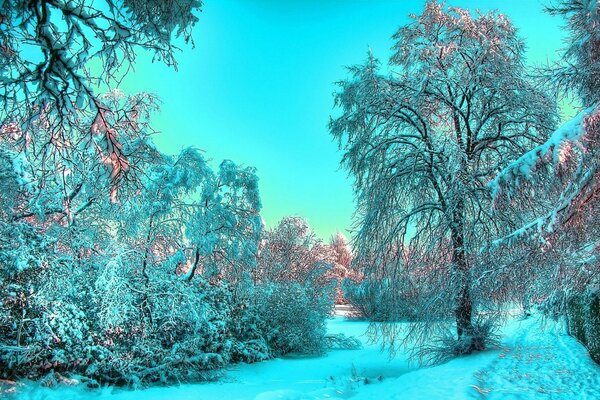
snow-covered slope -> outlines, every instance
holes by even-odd
[[[82,387],[63,387],[59,389],[46,389],[32,384],[19,386],[17,395],[10,398],[47,400],[94,399],[119,400],[139,399],[150,400],[216,399],[297,400],[320,399],[476,399],[600,399],[600,368],[589,359],[584,348],[572,338],[566,335],[560,325],[548,322],[543,330],[539,320],[533,317],[523,322],[513,318],[504,330],[506,335],[502,348],[458,359],[436,367],[422,368],[410,364],[402,353],[392,360],[374,344],[369,344],[364,334],[368,325],[364,322],[348,321],[339,317],[330,321],[329,330],[333,333],[343,332],[360,338],[365,346],[359,350],[338,350],[321,357],[278,359],[250,365],[237,365],[228,371],[224,380],[215,383],[189,384],[164,388],[153,388],[141,391],[128,391],[116,389],[88,390]]]

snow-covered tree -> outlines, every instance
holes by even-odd
[[[139,165],[142,157],[148,157],[149,137],[153,132],[149,124],[150,114],[158,109],[156,97],[145,93],[129,96],[117,90],[99,96],[106,106],[100,114],[94,116],[82,109],[73,116],[72,126],[60,126],[60,117],[50,112],[44,112],[24,130],[13,124],[5,125],[0,128],[3,134],[0,139],[16,152],[18,157],[27,161],[23,173],[27,180],[31,207],[42,206],[47,216],[60,214],[67,219],[73,219],[82,207],[86,208],[101,197],[110,197],[113,202],[119,201],[119,186],[126,181],[134,185],[142,173]],[[14,218],[25,218],[28,214],[20,214]],[[81,136],[80,132],[91,132]],[[76,123],[77,129],[72,129]]]
[[[412,331],[422,343],[434,335],[445,334],[451,320],[438,318],[440,314],[454,319],[458,340],[457,353],[467,353],[485,347],[484,338],[479,337],[478,312],[494,303],[481,288],[484,280],[494,278],[484,274],[479,250],[500,228],[490,210],[491,198],[485,184],[503,167],[534,144],[542,142],[556,123],[555,103],[528,78],[523,55],[524,45],[510,21],[502,13],[473,14],[466,10],[429,1],[421,15],[411,15],[413,22],[397,30],[389,77],[379,74],[379,61],[370,53],[366,64],[350,68],[351,78],[342,82],[334,100],[342,112],[331,121],[330,128],[344,152],[343,164],[354,177],[358,206],[357,213],[356,262],[367,266],[366,279],[393,292],[399,283],[425,299],[419,312],[425,321]],[[392,348],[398,344],[395,325],[383,325],[383,337]],[[402,315],[402,310],[395,310],[392,302],[389,318]]]
[[[306,220],[299,217],[286,217],[279,222],[278,226],[271,230],[265,232],[259,260],[259,264],[255,274],[256,281],[285,282],[294,282],[303,283],[314,279],[324,274],[325,270],[330,266],[332,255],[321,241],[316,238]]]
[[[600,101],[600,65],[598,61],[600,57],[600,32],[598,28],[600,21],[600,6],[597,0],[556,0],[546,9],[552,14],[564,17],[566,21],[565,27],[570,34],[567,40],[568,45],[564,51],[562,59],[554,68],[549,70],[552,83],[568,94],[574,94],[578,96],[584,105],[589,105]]]
[[[352,251],[346,238],[340,231],[332,235],[327,245],[332,254],[331,261],[332,267],[329,274],[335,279],[337,280],[336,295],[336,304],[342,304],[347,303],[342,286],[345,280],[354,280],[358,279],[358,274],[351,268],[353,257]]]
[[[563,312],[570,297],[600,284],[598,228],[597,222],[600,187],[599,163],[600,115],[598,92],[600,53],[598,30],[600,5],[596,0],[565,0],[550,8],[550,12],[565,16],[570,34],[570,41],[558,66],[552,72],[551,81],[562,95],[577,94],[584,110],[550,135],[547,141],[527,151],[500,171],[490,184],[495,200],[495,208],[498,214],[512,215],[512,222],[502,236],[495,241],[490,253],[495,257],[501,256],[504,261],[502,267],[509,277],[524,274],[518,259],[533,266],[525,273],[531,281],[523,295],[539,300],[551,298],[553,312]]]
[[[43,116],[29,131],[9,129],[0,141],[0,182],[8,191],[0,196],[0,302],[6,306],[0,314],[0,368],[2,375],[38,377],[52,370],[80,373],[88,377],[115,383],[129,383],[204,378],[207,371],[223,366],[233,358],[247,361],[265,359],[270,353],[263,345],[245,345],[245,339],[234,335],[247,328],[231,329],[231,319],[237,292],[248,291],[262,229],[257,179],[254,171],[225,160],[215,172],[198,149],[186,149],[176,156],[161,154],[148,137],[148,120],[155,98],[144,94],[129,97],[114,91],[104,96],[106,103],[117,105],[105,114],[119,130],[107,129],[103,122],[82,112],[77,123],[99,133],[99,137],[90,137],[88,143],[77,142],[71,131],[65,130],[59,141],[44,121],[56,115]],[[117,159],[106,154],[105,135],[118,135]],[[44,142],[54,140],[59,145],[50,153]],[[120,117],[126,108],[136,118]],[[27,141],[31,132],[40,140]]]
[[[192,40],[191,29],[198,19],[196,14],[201,10],[200,0],[181,0],[171,1],[107,0],[92,2],[81,0],[70,1],[58,0],[6,0],[0,7],[0,80],[2,84],[0,90],[0,125],[12,122],[28,125],[31,118],[48,109],[62,117],[58,124],[70,123],[75,110],[88,109],[100,114],[104,107],[102,100],[94,93],[93,87],[100,83],[111,85],[120,81],[131,69],[136,59],[136,51],[142,49],[152,52],[154,59],[176,67],[174,38],[181,36],[187,43]]]
[[[334,256],[334,262],[340,266],[348,269],[351,265],[352,259],[353,258],[352,251],[349,244],[347,238],[340,232],[338,232],[331,236],[328,244],[332,251]]]
[[[139,51],[144,50],[152,53],[154,59],[175,67],[176,38],[181,36],[186,43],[192,40],[191,31],[201,7],[200,0],[150,1],[128,0],[105,0],[92,2],[84,0],[37,0],[33,1],[7,0],[0,5],[0,136],[10,135],[13,131],[22,131],[21,140],[25,146],[35,141],[48,158],[67,157],[70,146],[89,146],[100,153],[112,168],[110,176],[116,189],[123,173],[129,169],[121,131],[125,125],[135,128],[141,118],[139,108],[153,96],[144,95],[132,100],[141,102],[115,102],[114,97],[100,94],[116,87],[133,68]],[[38,137],[40,126],[49,134],[44,137]]]

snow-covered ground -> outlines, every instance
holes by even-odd
[[[523,321],[513,319],[504,329],[505,339],[501,348],[462,358],[432,368],[420,368],[410,364],[402,353],[392,360],[374,344],[369,344],[364,334],[368,325],[364,322],[350,321],[337,317],[329,322],[329,332],[358,337],[363,343],[363,349],[331,351],[323,357],[278,359],[255,364],[233,366],[223,380],[215,383],[191,384],[134,391],[111,389],[89,390],[79,386],[49,389],[30,384],[20,384],[14,399],[64,400],[75,399],[121,400],[138,399],[151,400],[216,399],[297,400],[330,399],[548,399],[600,399],[600,368],[589,359],[584,348],[574,339],[565,335],[562,327],[548,322],[542,330],[538,319],[533,317]]]

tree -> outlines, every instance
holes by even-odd
[[[341,232],[337,232],[336,234],[332,235],[329,242],[329,246],[333,252],[334,256],[334,262],[342,268],[349,268],[351,264],[352,260],[352,252],[348,242],[345,236]]]
[[[331,265],[334,259],[334,255],[330,248],[317,239],[306,221],[298,217],[286,217],[273,229],[266,231],[262,239],[256,270],[254,271],[255,287],[250,300],[251,307],[256,308],[268,342],[277,355],[291,352],[314,353],[323,352],[325,345],[326,321],[333,309],[335,293],[335,276],[330,274]]]
[[[195,12],[200,10],[201,2],[197,0],[183,0],[171,1],[105,0],[98,2],[51,0],[7,0],[0,6],[0,75],[2,82],[0,97],[2,104],[0,124],[16,121],[23,123],[32,117],[28,112],[34,110],[41,112],[48,104],[52,104],[53,111],[68,119],[74,110],[89,107],[99,114],[103,107],[101,100],[94,94],[93,86],[101,82],[111,85],[120,81],[121,77],[131,69],[136,58],[136,49],[144,49],[152,52],[156,60],[175,66],[173,36],[182,36],[186,42],[191,41],[191,27],[198,21]]]
[[[342,286],[345,280],[357,280],[358,276],[351,267],[353,256],[352,251],[345,236],[340,232],[335,233],[337,234],[332,235],[327,246],[332,254],[332,261],[331,259],[332,268],[329,274],[337,280],[336,295],[336,304],[342,304],[347,303]]]
[[[58,0],[6,0],[0,6],[0,135],[4,136],[16,131],[22,132],[21,139],[23,146],[37,140],[43,153],[54,153],[48,157],[64,156],[65,145],[88,145],[101,148],[100,158],[105,157],[111,161],[111,179],[116,183],[127,168],[126,156],[121,150],[121,130],[125,124],[135,125],[138,117],[136,104],[127,103],[116,109],[112,98],[95,93],[95,88],[113,89],[133,67],[137,56],[136,51],[143,49],[153,53],[154,59],[176,67],[174,37],[181,35],[186,43],[192,41],[191,29],[197,20],[195,13],[200,10],[201,2],[197,0],[179,0],[171,1],[107,0],[92,2],[81,0],[70,1]],[[35,133],[41,124],[44,128],[50,135],[50,141],[39,138]]]
[[[565,94],[578,96],[584,105],[596,104],[600,99],[600,45],[600,34],[598,27],[600,20],[600,7],[597,0],[558,0],[546,10],[551,14],[561,16],[566,19],[566,28],[569,32],[568,45],[564,51],[561,60],[552,68],[548,70],[551,83]]]
[[[262,230],[257,179],[254,169],[241,167],[225,160],[215,172],[198,149],[186,149],[176,156],[168,156],[158,151],[147,135],[146,122],[154,106],[153,97],[145,94],[129,97],[115,90],[103,97],[106,103],[136,114],[135,118],[120,118],[120,113],[110,113],[118,130],[121,146],[119,150],[126,161],[127,172],[119,181],[117,202],[105,194],[115,191],[114,182],[104,178],[113,171],[98,160],[111,165],[113,158],[97,156],[102,149],[91,137],[91,146],[67,140],[58,147],[61,156],[45,151],[44,141],[54,138],[43,118],[29,131],[41,140],[29,142],[22,140],[23,131],[16,129],[0,139],[0,184],[9,190],[0,196],[0,300],[5,307],[0,314],[0,368],[2,376],[27,376],[35,378],[50,372],[76,372],[91,378],[114,383],[130,383],[203,378],[208,370],[224,365],[237,350],[237,359],[257,360],[269,357],[263,346],[247,346],[229,330],[235,296],[250,279]],[[77,123],[102,131],[105,127],[83,114]]]
[[[515,224],[495,241],[492,253],[505,259],[505,265],[516,271],[515,259],[525,259],[535,266],[528,276],[534,281],[526,290],[527,296],[538,299],[551,299],[550,307],[554,313],[564,313],[570,298],[598,285],[600,277],[598,231],[597,223],[600,189],[600,169],[598,143],[600,139],[599,81],[600,49],[600,37],[597,28],[600,23],[600,4],[595,0],[564,0],[550,8],[551,13],[565,16],[570,34],[569,43],[559,64],[545,72],[561,96],[576,94],[583,107],[580,113],[557,130],[543,143],[531,149],[506,166],[489,185],[494,196],[496,212],[521,216],[515,219]]]
[[[477,311],[494,303],[480,289],[486,279],[491,279],[477,250],[501,228],[490,211],[491,199],[486,184],[507,162],[535,143],[541,143],[556,122],[555,103],[528,78],[523,56],[524,46],[511,22],[502,14],[493,13],[472,15],[466,10],[429,1],[421,15],[411,17],[413,22],[399,29],[395,36],[394,53],[390,61],[391,76],[380,75],[378,61],[371,53],[364,65],[350,68],[351,78],[342,82],[334,100],[342,113],[330,122],[330,130],[344,152],[342,163],[354,177],[357,202],[357,262],[368,266],[366,279],[392,290],[399,284],[412,286],[411,290],[427,297],[419,313],[426,319],[410,336],[416,335],[421,343],[433,334],[443,333],[449,324],[425,316],[442,314],[455,320],[457,342],[456,353],[469,353],[484,347],[483,339],[478,336]],[[384,338],[392,348],[396,343],[396,325],[384,325]]]
[[[317,239],[306,221],[299,217],[286,217],[281,220],[276,228],[265,232],[261,249],[258,266],[255,272],[255,279],[259,282],[295,282],[304,284],[319,279],[329,267],[333,259],[333,255],[326,246]]]

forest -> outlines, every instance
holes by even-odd
[[[268,222],[261,198],[261,171],[236,160],[214,161],[209,153],[191,145],[171,154],[155,142],[155,121],[164,104],[146,81],[147,92],[127,92],[121,84],[150,62],[178,70],[180,57],[196,50],[194,34],[211,6],[198,0],[4,0],[0,6],[0,398],[83,398],[105,396],[173,398],[174,387],[182,398],[228,398],[251,399],[406,398],[600,398],[600,114],[600,3],[596,0],[554,0],[539,5],[567,35],[556,61],[533,66],[525,59],[528,49],[519,29],[502,10],[481,11],[435,0],[415,1],[420,11],[390,30],[391,57],[381,58],[371,50],[332,83],[327,138],[335,143],[340,169],[348,175],[354,200],[353,228],[324,238],[314,231],[308,219],[294,213]],[[256,389],[243,389],[234,382],[258,384]],[[435,381],[447,376],[448,382],[437,390]],[[283,379],[274,372],[290,368]],[[464,375],[471,381],[451,383]]]

